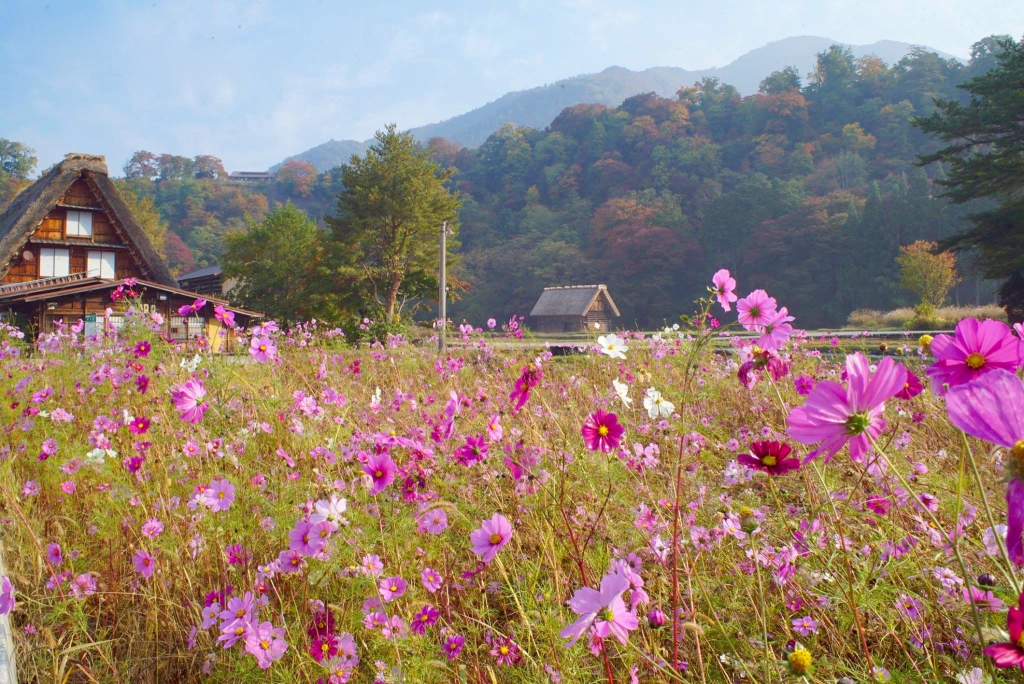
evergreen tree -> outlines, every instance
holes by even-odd
[[[1024,43],[1007,39],[997,42],[1003,51],[996,56],[998,67],[987,73],[973,78],[961,86],[971,97],[966,105],[949,99],[936,102],[939,111],[926,118],[914,120],[915,125],[948,144],[934,153],[922,156],[919,163],[943,162],[949,164],[949,177],[939,182],[946,187],[944,195],[959,205],[985,199],[977,212],[968,216],[974,227],[943,242],[942,248],[957,250],[977,248],[986,277],[1005,280],[1000,290],[1000,299],[1014,321],[1024,318],[1024,164],[1024,58]]]

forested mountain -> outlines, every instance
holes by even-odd
[[[806,326],[839,325],[856,308],[888,309],[915,302],[897,284],[895,261],[899,247],[919,239],[941,239],[961,230],[974,204],[954,205],[939,197],[942,165],[916,166],[918,155],[937,150],[937,143],[911,124],[914,118],[935,112],[934,99],[966,100],[957,85],[992,68],[999,46],[993,36],[974,45],[967,65],[918,48],[891,65],[876,57],[856,58],[851,50],[835,44],[819,53],[806,83],[794,67],[775,71],[762,80],[756,93],[743,97],[735,87],[709,77],[682,87],[670,98],[653,92],[630,97],[620,105],[580,104],[564,109],[544,130],[506,124],[473,149],[442,138],[430,139],[433,159],[452,171],[449,186],[461,194],[459,262],[450,270],[469,287],[448,312],[475,322],[528,313],[544,285],[606,283],[623,314],[620,325],[645,327],[675,320],[693,298],[704,293],[709,274],[723,266],[731,269],[745,288],[765,287]],[[294,159],[281,167],[273,183],[249,184],[229,181],[219,160],[204,155],[193,159],[140,151],[124,166],[136,202],[152,202],[167,227],[165,254],[179,273],[218,261],[223,253],[225,235],[262,219],[272,205],[290,200],[319,223],[336,211],[336,196],[343,190],[341,166],[320,174],[312,164]],[[969,252],[959,259],[965,281],[956,296],[991,298],[992,283],[981,286]],[[25,167],[29,150],[20,150],[13,158]],[[25,181],[11,175],[11,188]]]
[[[442,137],[465,146],[478,147],[494,132],[507,123],[541,129],[549,125],[564,108],[582,103],[618,106],[627,98],[637,94],[652,92],[664,97],[673,97],[681,85],[694,83],[703,78],[716,78],[735,87],[742,96],[756,93],[762,79],[769,73],[792,65],[802,77],[814,69],[816,54],[837,43],[831,39],[812,36],[799,36],[773,42],[747,53],[725,66],[699,70],[688,70],[676,67],[657,67],[636,71],[613,65],[598,73],[577,76],[527,90],[511,92],[486,105],[444,121],[411,129],[414,136],[423,143],[433,137]],[[348,162],[353,153],[361,154],[371,141],[333,140],[288,158],[310,162],[322,172]],[[897,62],[914,48],[911,44],[894,41],[880,41],[872,44],[847,46],[855,58],[873,55],[890,64]],[[950,60],[952,55],[938,53]]]

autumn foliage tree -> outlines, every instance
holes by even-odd
[[[917,241],[909,245],[900,248],[900,253],[896,260],[900,268],[900,284],[920,298],[923,311],[928,312],[942,305],[950,289],[956,285],[960,279],[956,269],[956,257],[948,252],[935,254],[938,246],[935,242]]]

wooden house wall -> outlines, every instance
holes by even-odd
[[[76,243],[66,245],[29,243],[19,252],[0,281],[4,283],[17,283],[40,279],[41,248],[69,249],[69,270],[71,274],[87,271],[88,251],[115,251],[115,279],[142,277],[142,272],[128,248],[110,249],[110,245],[121,247],[127,246],[118,233],[112,220],[105,212],[85,181],[79,179],[68,190],[57,205],[53,207],[33,234],[32,238],[44,240],[59,240]],[[92,208],[92,239],[65,235],[68,207]],[[34,258],[27,260],[20,255],[29,250]]]

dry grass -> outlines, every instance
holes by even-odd
[[[1006,321],[1007,317],[1005,310],[997,305],[990,304],[979,306],[947,306],[936,309],[932,318],[920,319],[914,309],[907,307],[885,312],[866,309],[859,309],[850,314],[847,321],[847,328],[872,330],[893,329],[949,329],[965,318],[990,319]]]

